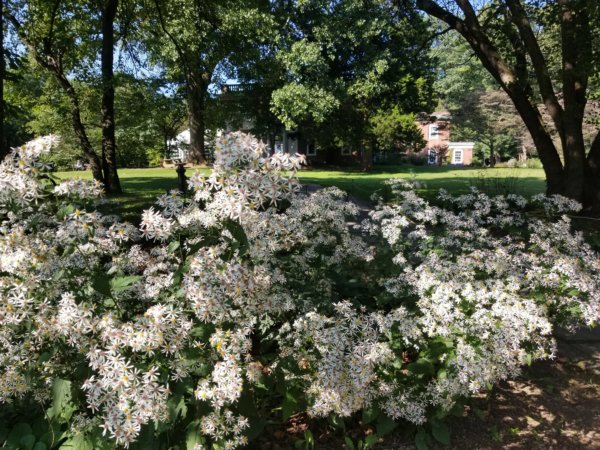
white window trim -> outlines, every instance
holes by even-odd
[[[463,149],[454,149],[453,152],[453,156],[452,158],[453,164],[463,164],[464,162],[464,154]],[[460,158],[457,158],[457,155],[460,155]]]
[[[309,156],[316,156],[317,152],[316,143],[311,143],[313,144],[307,144],[306,155]]]
[[[352,150],[348,147],[343,147],[341,150],[341,155],[346,156],[348,156],[352,154],[351,151]]]
[[[439,127],[438,124],[432,123],[433,124],[429,124],[428,131],[428,135],[430,140],[435,139],[439,139],[440,133]]]

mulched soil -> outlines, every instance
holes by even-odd
[[[480,449],[538,449],[551,450],[600,449],[600,329],[591,334],[566,335],[559,339],[558,358],[553,361],[538,362],[525,369],[520,378],[502,383],[496,387],[491,399],[481,396],[467,406],[463,417],[453,417],[448,423],[452,433],[452,445],[448,447],[434,445],[431,449],[473,450]],[[287,429],[275,431],[251,448],[263,450],[289,450],[297,448],[294,444],[301,439],[307,426],[305,417],[297,416],[291,420]],[[315,450],[341,450],[346,449],[342,439],[326,429],[320,431],[311,426],[316,441]],[[391,435],[376,445],[375,450],[406,450],[416,448],[404,434]]]

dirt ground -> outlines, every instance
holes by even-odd
[[[453,449],[600,449],[600,345],[591,343],[574,343],[560,342],[558,360],[534,364],[525,370],[521,378],[501,384],[497,389],[495,399],[489,404],[482,399],[479,410],[470,411],[468,416],[451,420]]]
[[[553,450],[600,449],[600,329],[591,334],[581,333],[575,336],[566,335],[560,339],[557,360],[538,362],[525,369],[521,378],[499,384],[491,401],[482,396],[474,401],[472,406],[466,407],[464,416],[451,418],[447,424],[451,430],[452,446],[435,446],[431,449],[473,450],[494,449],[542,449]],[[280,432],[257,445],[262,450],[283,450],[306,447],[292,445],[302,436],[301,432],[291,433]],[[406,435],[391,435],[375,446],[374,450],[407,450],[415,448],[412,442],[407,441]],[[332,435],[322,435],[316,439],[315,450],[342,450],[346,448],[340,439]]]

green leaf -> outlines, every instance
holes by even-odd
[[[249,439],[253,439],[259,435],[264,429],[268,422],[263,418],[255,417],[250,420],[250,427],[246,430],[245,434]]]
[[[179,418],[184,418],[187,414],[187,406],[184,397],[181,395],[173,395],[167,402],[167,407],[168,405],[170,419],[174,422]]]
[[[61,208],[57,211],[57,214],[59,218],[63,219],[70,214],[71,214],[75,211],[75,207],[73,205],[69,204]]]
[[[68,421],[75,410],[75,408],[71,401],[72,400],[71,389],[71,382],[63,379],[55,379],[52,388],[52,395],[53,401],[51,410],[52,414],[48,410],[48,416],[56,418],[60,418]]]
[[[32,449],[33,450],[47,450],[47,448],[48,448],[44,442],[39,441],[37,442],[36,442]]]
[[[374,434],[367,436],[365,440],[365,444],[364,448],[367,449],[373,447],[378,441],[378,436]]]
[[[284,399],[282,405],[282,418],[283,422],[287,421],[297,408],[298,402],[294,395],[290,391],[286,391]]]
[[[329,423],[333,426],[336,430],[343,431],[346,429],[346,425],[344,420],[342,416],[336,415],[330,415],[328,418]]]
[[[32,430],[29,424],[25,423],[18,423],[13,427],[8,435],[7,442],[10,446],[17,447],[19,446],[21,438],[24,436],[30,435],[32,434]]]
[[[239,253],[244,255],[249,246],[248,240],[245,232],[242,226],[238,223],[230,220],[225,225],[227,229],[231,234],[239,246]]]
[[[362,420],[363,424],[369,424],[375,420],[381,413],[381,410],[377,407],[374,406],[363,409]]]
[[[170,243],[168,247],[168,251],[173,254],[176,250],[180,248],[180,242],[178,241],[174,241]]]
[[[346,436],[344,439],[345,444],[348,448],[350,450],[355,450],[355,446],[352,439],[350,437]]]
[[[33,447],[36,441],[36,437],[32,434],[29,434],[22,436],[19,441],[20,447],[24,450],[31,450]]]
[[[415,374],[432,375],[434,374],[434,366],[431,361],[425,358],[421,358],[416,361],[412,363],[408,364],[407,369]]]
[[[424,430],[420,429],[417,433],[415,437],[415,445],[417,448],[417,450],[429,450],[428,439],[429,441],[428,436],[426,432]]]
[[[141,276],[131,275],[133,276],[127,276],[117,277],[110,280],[110,286],[113,292],[121,292],[126,290],[130,286],[141,279]]]
[[[378,436],[384,436],[392,431],[396,428],[397,424],[393,419],[385,414],[380,414],[376,422],[376,428]]]
[[[110,282],[110,278],[103,274],[98,274],[93,277],[92,282],[92,287],[99,293],[105,296],[111,297]]]
[[[87,437],[82,434],[73,437],[69,439],[61,445],[61,450],[65,449],[74,450],[94,450],[93,444]]]
[[[186,441],[186,450],[194,450],[195,445],[204,444],[206,439],[202,436],[201,429],[200,420],[196,420],[191,422],[187,428]]]
[[[311,431],[310,430],[306,430],[304,434],[304,438],[307,448],[314,448],[315,440],[314,442],[314,437]]]
[[[442,422],[436,421],[431,422],[431,429],[433,437],[439,442],[445,445],[451,445],[450,433],[448,427]]]

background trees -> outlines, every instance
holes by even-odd
[[[486,2],[417,0],[349,0],[345,2],[264,0],[139,0],[4,0],[4,41],[11,49],[6,78],[0,66],[0,77],[5,84],[3,110],[7,111],[5,143],[16,142],[28,134],[59,130],[69,144],[77,143],[79,150],[109,191],[119,192],[117,163],[145,163],[165,151],[168,141],[179,131],[182,105],[187,109],[193,161],[206,163],[205,136],[207,125],[213,128],[252,118],[257,132],[272,136],[284,127],[307,129],[324,146],[347,146],[363,150],[365,168],[370,165],[373,148],[411,148],[420,145],[411,114],[431,111],[439,98],[455,113],[455,136],[476,136],[494,153],[498,145],[496,135],[511,136],[513,149],[526,145],[537,150],[547,174],[549,192],[564,194],[590,205],[600,205],[600,138],[597,133],[598,77],[597,30],[600,24],[600,3],[590,0],[529,1],[493,0]],[[221,84],[237,79],[247,95],[235,105],[220,96]],[[440,32],[432,36],[431,27],[415,6],[435,17]],[[139,103],[119,106],[119,83],[123,83],[123,98],[139,97]],[[22,61],[23,67],[44,69],[20,73],[13,61]],[[153,109],[127,117],[139,104]],[[71,132],[58,120],[66,115],[70,116]],[[500,88],[511,101],[515,114],[498,92]],[[26,86],[41,94],[32,102]],[[522,135],[521,121],[530,136],[531,146]],[[146,150],[136,156],[134,141]],[[455,32],[443,34],[442,24]],[[436,44],[428,56],[432,38]]]
[[[427,25],[421,16],[412,8],[393,8],[389,2],[375,0],[363,1],[353,0],[333,3],[319,0],[300,2],[281,2],[286,12],[277,16],[288,17],[280,48],[275,57],[285,70],[285,84],[272,93],[272,110],[288,129],[309,125],[321,132],[321,140],[366,148],[363,154],[365,167],[371,164],[371,152],[376,141],[371,125],[373,116],[416,113],[433,108],[433,69],[424,44]]]
[[[599,62],[594,43],[598,38],[598,33],[591,32],[598,27],[600,16],[600,4],[592,0],[568,0],[523,2],[519,0],[497,0],[480,4],[465,0],[446,1],[416,0],[417,7],[440,20],[463,36],[486,69],[511,99],[529,132],[541,158],[546,175],[549,193],[560,193],[583,202],[589,207],[600,208],[600,136],[597,132],[592,142],[586,145],[583,129],[589,85],[593,80]],[[553,125],[560,137],[560,147],[553,141],[550,130]],[[550,119],[545,119],[536,99],[541,99]]]
[[[163,68],[171,81],[183,87],[186,93],[190,134],[190,152],[193,160],[198,163],[205,163],[207,158],[204,141],[206,126],[206,111],[209,98],[209,89],[212,83],[218,84],[236,76],[236,67],[245,63],[256,56],[258,48],[269,39],[273,31],[268,12],[268,2],[261,1],[221,0],[192,1],[188,0],[151,0],[148,6],[152,10],[146,18],[146,44],[154,62]]]

